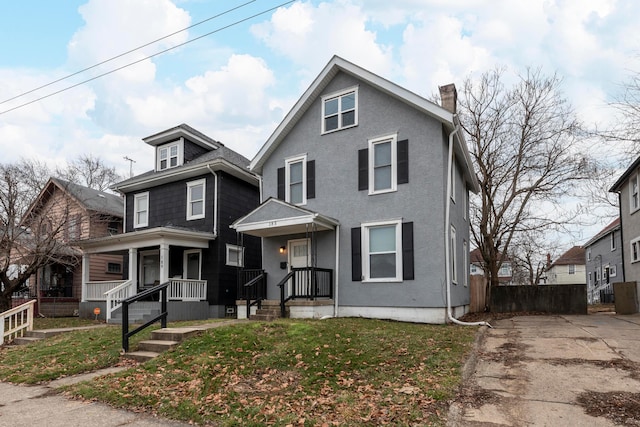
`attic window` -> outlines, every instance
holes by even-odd
[[[179,166],[183,163],[183,146],[182,141],[175,142],[157,147],[157,171],[160,171]]]
[[[358,106],[358,92],[356,87],[328,95],[322,97],[322,114],[323,118],[322,127],[322,133],[327,133],[350,127],[356,126],[358,123],[357,104]]]

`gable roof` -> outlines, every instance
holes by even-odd
[[[611,187],[608,192],[619,192],[622,188],[631,174],[640,166],[640,157],[638,157]]]
[[[482,254],[479,248],[476,248],[470,252],[470,261],[472,264],[476,264],[480,265],[484,264],[484,260],[482,256]],[[508,258],[510,257],[505,256],[501,253],[500,252],[501,259],[503,263],[509,263],[512,261]]]
[[[396,84],[389,81],[338,56],[333,56],[328,63],[292,108],[258,152],[250,164],[250,170],[260,173],[265,162],[291,130],[320,95],[331,81],[339,72],[343,72],[365,82],[380,91],[441,122],[447,131],[451,132],[456,129],[455,120],[455,115],[444,108]],[[459,130],[456,134],[457,147],[456,151],[462,154],[466,168],[465,175],[472,191],[479,192],[479,186],[468,149],[462,134]]]
[[[585,250],[583,246],[573,246],[549,266],[548,269],[552,268],[557,265],[585,265]]]
[[[613,221],[601,230],[586,243],[585,242],[584,247],[586,247],[591,245],[609,234],[611,232],[620,229],[620,218],[618,217]]]
[[[27,218],[37,207],[42,205],[38,201],[43,201],[52,195],[55,188],[65,193],[85,209],[96,213],[110,215],[115,217],[122,218],[124,211],[124,203],[122,198],[116,195],[97,190],[58,178],[51,177],[40,192],[23,217]]]
[[[210,150],[192,160],[179,166],[159,171],[151,170],[113,185],[111,189],[122,192],[133,191],[199,175],[215,170],[220,170],[252,184],[258,186],[258,177],[248,169],[250,161],[245,157],[221,143],[212,139],[191,127],[185,123],[142,139],[148,144],[154,146],[182,137],[186,137],[191,141],[197,142],[193,137],[202,142],[198,144]]]

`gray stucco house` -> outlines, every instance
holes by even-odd
[[[585,259],[587,283],[587,300],[589,304],[612,301],[605,301],[613,296],[613,283],[624,281],[622,262],[622,249],[620,219],[617,218],[601,230],[584,245],[585,251]]]
[[[282,304],[291,317],[355,316],[443,324],[447,319],[447,282],[450,286],[452,316],[459,317],[469,309],[469,240],[468,192],[477,192],[478,184],[466,144],[455,115],[457,93],[451,84],[440,88],[444,106],[438,105],[335,55],[282,121],[251,162],[250,171],[261,175],[261,205],[231,225],[242,235],[262,237],[262,270],[245,272],[239,291],[238,313],[241,318],[253,313],[253,302]]]

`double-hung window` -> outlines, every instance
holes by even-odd
[[[362,224],[362,231],[363,265],[364,281],[372,282],[381,281],[402,281],[402,225],[400,219],[396,221],[388,221]]]
[[[630,194],[630,212],[634,212],[640,208],[639,182],[638,184],[639,175],[636,174],[631,177],[629,186]]]
[[[178,166],[182,163],[181,158],[181,150],[182,152],[181,144],[178,142],[173,144],[164,146],[158,147],[157,152],[157,170],[160,171]]]
[[[244,265],[243,261],[244,259],[244,249],[242,246],[238,246],[229,244],[226,244],[226,265],[230,266],[243,267]]]
[[[357,112],[358,98],[358,93],[357,88],[351,88],[344,91],[327,95],[322,97],[322,114],[323,118],[322,125],[322,133],[326,133],[358,125],[358,116]]]
[[[307,166],[306,155],[297,157],[286,159],[285,164],[285,180],[286,184],[285,191],[285,200],[291,204],[302,205],[306,204],[307,195],[306,192],[306,184]]]
[[[638,237],[630,241],[631,257],[631,263],[640,261],[640,237]]]
[[[149,206],[149,192],[137,194],[134,197],[134,228],[144,227],[148,226]]]
[[[610,235],[610,247],[611,251],[615,251],[616,249],[615,232],[616,231],[612,231]]]
[[[457,247],[456,240],[457,242],[456,230],[454,226],[451,226],[450,243],[450,257],[451,277],[452,283],[456,284],[458,283],[457,266]]]
[[[205,217],[205,191],[206,181],[205,178],[187,183],[187,220],[193,220],[203,218]]]
[[[397,191],[397,139],[396,135],[393,135],[369,140],[369,194],[374,194],[393,191]]]

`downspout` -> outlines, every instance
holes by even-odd
[[[492,329],[490,324],[484,321],[478,322],[463,322],[453,317],[451,313],[451,288],[450,267],[451,263],[450,244],[450,212],[452,184],[452,179],[451,174],[453,162],[453,155],[454,147],[453,143],[455,134],[459,131],[460,127],[457,123],[457,117],[454,113],[453,117],[454,129],[449,135],[448,152],[447,179],[447,190],[445,204],[445,271],[447,306],[447,318],[452,322],[459,325],[470,326],[487,326]]]
[[[218,177],[217,173],[213,170],[209,164],[207,164],[207,169],[211,172],[214,177],[214,190],[213,207],[214,211],[213,220],[213,230],[214,238],[217,238],[218,211],[218,204],[217,200],[218,194]]]
[[[335,244],[335,267],[334,284],[335,282],[334,291],[334,317],[338,318],[338,310],[339,304],[338,300],[339,290],[339,284],[340,270],[339,266],[340,256],[340,226],[338,223],[335,230],[336,235]]]

